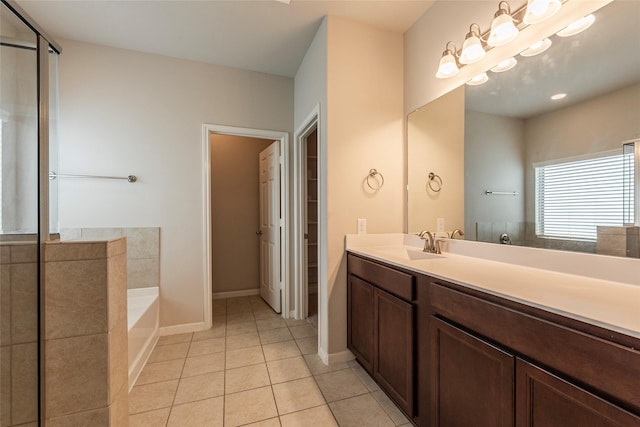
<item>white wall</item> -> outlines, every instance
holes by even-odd
[[[524,120],[466,110],[465,117],[464,155],[465,159],[465,202],[464,207],[466,240],[476,240],[476,231],[475,227],[477,222],[504,222],[519,223],[524,222],[525,188],[525,157]],[[485,190],[498,191],[515,191],[520,193],[516,196],[495,195],[491,196],[485,195]]]
[[[60,172],[107,175],[138,175],[138,183],[91,180],[62,180],[60,187],[60,221],[62,227],[122,227],[161,226],[161,326],[167,326],[203,322],[204,253],[203,248],[203,154],[202,127],[203,123],[283,131],[293,131],[293,79],[83,43],[62,41],[64,52],[60,59],[60,107],[61,113]]]
[[[346,350],[346,276],[345,235],[357,232],[357,218],[366,218],[368,233],[396,232],[402,229],[405,215],[404,201],[403,68],[402,35],[353,22],[331,15],[328,19],[327,40],[327,91],[328,107],[326,143],[327,157],[327,202],[325,206],[327,214],[327,278],[329,354]],[[365,178],[372,167],[384,175],[385,183],[379,191],[374,192],[365,185]]]

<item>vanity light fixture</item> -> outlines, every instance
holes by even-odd
[[[447,78],[452,77],[459,73],[459,69],[456,60],[456,48],[453,42],[449,41],[446,46],[446,48],[441,58],[436,76],[438,78]],[[449,45],[454,46],[451,49]]]
[[[552,41],[548,38],[542,40],[535,43],[520,53],[521,56],[528,57],[534,56],[544,52],[552,45]]]
[[[565,93],[558,93],[551,96],[550,99],[555,101],[563,99],[568,95]]]
[[[484,72],[474,77],[465,84],[472,86],[480,85],[487,82],[489,80],[486,72]]]
[[[568,26],[562,30],[556,33],[559,37],[567,37],[575,35],[585,30],[591,26],[595,21],[595,17],[592,13],[576,21]]]
[[[511,69],[517,65],[517,60],[513,57],[501,61],[497,66],[491,68],[492,73],[493,72],[498,73],[510,70]]]
[[[528,25],[539,23],[553,16],[561,7],[561,0],[528,0],[526,11],[523,22]]]
[[[490,35],[486,43],[490,46],[495,47],[504,45],[514,40],[517,36],[519,32],[518,28],[515,26],[509,4],[505,1],[500,1],[498,10],[495,14],[492,22]]]
[[[486,53],[482,45],[480,37],[480,27],[476,23],[471,24],[469,32],[467,33],[459,59],[461,64],[471,64],[480,61],[484,57]],[[477,29],[477,31],[474,30],[474,25]]]

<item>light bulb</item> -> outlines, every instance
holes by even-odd
[[[515,39],[520,31],[514,25],[512,16],[504,9],[500,9],[496,14],[491,26],[491,32],[487,44],[494,47],[505,45]]]
[[[542,40],[535,43],[525,50],[520,53],[521,56],[528,57],[537,55],[545,51],[552,45],[552,41],[548,38]]]
[[[492,72],[500,73],[511,69],[517,65],[517,60],[512,57],[502,61],[496,66],[492,68],[491,69]]]
[[[568,95],[565,93],[558,93],[551,96],[550,99],[556,101],[554,100],[559,100],[563,99]]]
[[[595,21],[595,17],[592,13],[578,20],[566,27],[562,30],[555,34],[561,37],[567,37],[575,35],[585,30],[591,26]]]
[[[465,64],[471,64],[476,62],[480,60],[484,57],[486,52],[482,46],[479,36],[479,26],[477,32],[473,30],[474,25],[477,26],[477,24],[471,24],[469,33],[467,33],[459,59],[460,63]]]
[[[449,52],[451,51],[445,51],[440,61],[438,70],[436,76],[438,78],[448,78],[456,75],[459,71],[454,55]]]
[[[473,86],[477,85],[480,85],[488,81],[488,76],[486,72],[478,75],[474,77],[465,84]]]
[[[561,0],[528,0],[527,7],[523,22],[528,25],[539,23],[554,15],[561,7]]]

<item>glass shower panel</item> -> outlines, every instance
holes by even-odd
[[[52,51],[49,55],[49,170],[55,173],[59,173],[59,138],[58,134],[59,118],[59,85],[58,62],[59,54]],[[49,230],[50,234],[59,234],[59,179],[49,179]]]
[[[38,190],[38,97],[36,34],[2,3],[0,11],[0,231],[0,280],[1,284],[0,301],[0,422],[2,426],[15,426],[38,422],[39,397],[38,296],[39,279]]]

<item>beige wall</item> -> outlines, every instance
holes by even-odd
[[[203,168],[203,123],[292,132],[293,128],[293,79],[67,40],[61,42],[65,50],[60,59],[60,171],[64,173],[82,173],[104,175],[137,175],[139,182],[87,180],[60,180],[60,222],[62,227],[131,227],[150,226],[161,227],[161,327],[204,322],[203,304],[205,275],[203,239],[204,181]]]
[[[337,353],[346,350],[346,260],[344,248],[345,235],[357,232],[357,218],[366,218],[368,233],[396,232],[402,229],[404,215],[403,174],[404,159],[403,138],[403,62],[402,35],[370,27],[331,15],[328,19],[327,41],[327,135],[321,142],[326,144],[326,205],[320,208],[326,212],[327,289],[328,307],[328,353]],[[378,192],[372,192],[366,187],[365,178],[372,167],[384,175],[385,184]]]
[[[441,97],[410,115],[408,122],[407,138],[409,142],[407,150],[408,192],[408,232],[416,233],[422,230],[437,231],[437,218],[445,219],[445,231],[451,231],[457,228],[463,229],[464,225],[465,177],[465,113],[464,86]],[[439,192],[433,190],[428,187],[428,175],[432,172],[441,178],[442,184]],[[437,189],[440,182],[436,178],[431,185]]]
[[[253,138],[212,134],[210,138],[211,146],[211,205],[213,293],[259,289],[259,239],[255,232],[259,229],[259,153],[274,141]]]

